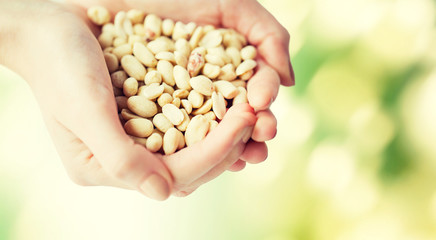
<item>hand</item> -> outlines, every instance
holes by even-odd
[[[203,183],[212,179],[238,160],[245,146],[242,140],[242,133],[247,132],[256,120],[250,107],[242,105],[235,111],[230,111],[220,125],[220,129],[211,133],[203,142],[170,156],[165,156],[162,163],[161,156],[152,154],[141,146],[136,145],[124,132],[118,120],[109,78],[103,58],[97,42],[85,24],[81,9],[67,8],[50,3],[27,1],[4,1],[2,8],[4,12],[0,21],[3,26],[15,26],[14,31],[7,27],[3,28],[1,34],[15,32],[10,38],[1,38],[3,57],[0,61],[22,75],[29,83],[41,107],[43,115],[61,157],[72,179],[83,185],[106,185],[138,190],[152,198],[165,199],[171,191],[174,195],[187,195]],[[243,155],[247,153],[253,144],[249,143]]]
[[[287,86],[294,85],[294,74],[289,55],[289,34],[285,28],[278,23],[276,19],[255,0],[187,0],[183,1],[163,0],[137,0],[119,1],[115,3],[111,0],[69,0],[69,2],[80,5],[85,9],[97,5],[105,6],[114,14],[119,11],[136,8],[149,13],[154,13],[164,18],[170,18],[187,22],[192,21],[201,24],[210,24],[235,29],[246,36],[250,44],[255,45],[258,49],[259,56],[257,60],[259,64],[257,71],[248,84],[248,99],[250,104],[256,111],[257,120],[253,132],[252,139],[247,145],[239,160],[227,169],[234,171],[242,170],[247,162],[252,163],[259,163],[266,159],[268,153],[265,141],[272,139],[276,133],[277,121],[269,108],[277,96],[280,84]]]

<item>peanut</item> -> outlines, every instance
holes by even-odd
[[[157,65],[157,61],[154,56],[153,54],[144,44],[140,43],[134,43],[133,48],[133,53],[136,58],[143,64],[148,67],[154,67]]]
[[[151,121],[147,119],[141,118],[134,118],[129,120],[125,123],[124,128],[127,134],[137,137],[144,138],[150,136],[153,130],[153,125]]]
[[[155,99],[162,95],[164,91],[164,86],[159,84],[160,83],[153,83],[149,85],[141,87],[143,90],[137,95],[142,96],[143,96],[150,100],[154,100]]]
[[[175,82],[173,74],[173,65],[169,62],[165,60],[160,60],[157,65],[157,70],[162,76],[163,82],[164,82],[170,86],[174,86],[175,84]]]
[[[205,101],[201,107],[193,111],[192,114],[195,115],[204,114],[210,111],[212,107],[213,103],[212,99],[209,99]]]
[[[157,112],[157,107],[155,103],[142,96],[133,96],[129,98],[128,97],[127,103],[128,109],[132,111],[134,113],[142,117],[148,118],[149,117],[153,117]]]
[[[118,70],[119,66],[119,62],[117,57],[114,54],[110,53],[104,53],[104,56],[107,67],[110,73],[112,73]]]
[[[248,60],[245,60],[237,67],[236,72],[237,76],[239,76],[255,68],[257,64],[254,60],[250,59],[246,59]]]
[[[214,89],[214,87],[213,83],[210,79],[203,75],[202,75],[195,77],[191,78],[189,84],[190,82],[191,87],[198,92],[206,96],[211,96]]]
[[[174,153],[177,149],[179,147],[180,137],[184,135],[179,135],[181,134],[175,127],[168,129],[163,138],[163,147],[164,153],[168,155]]]
[[[213,111],[218,119],[222,120],[226,112],[226,105],[225,100],[223,96],[219,91],[218,95],[216,92],[213,92],[212,96],[213,106]]]
[[[159,105],[159,106],[163,107],[164,105],[172,102],[173,100],[173,96],[172,98],[171,94],[167,93],[163,93],[158,99],[157,101]]]
[[[185,133],[185,138],[186,144],[188,147],[204,139],[209,129],[209,122],[206,117],[202,115],[198,115],[194,117],[193,117],[188,125],[186,130]]]
[[[173,127],[173,125],[163,113],[159,113],[154,116],[152,121],[153,121],[154,126],[160,131],[164,133],[169,129]]]
[[[183,121],[184,117],[184,116],[180,109],[173,104],[167,104],[162,107],[162,112],[173,125],[178,125]]]
[[[203,95],[194,90],[193,90],[189,93],[188,98],[188,99],[191,104],[193,108],[198,108],[202,106],[203,105],[204,97]]]
[[[164,21],[163,19],[162,26],[162,34],[166,36],[171,36],[173,32],[174,26],[175,24],[173,20],[169,19],[165,19]]]
[[[157,133],[152,133],[147,139],[146,144],[146,148],[152,152],[156,152],[160,150],[162,146],[163,140],[161,135]]]
[[[176,65],[173,70],[173,75],[175,82],[175,83],[179,89],[191,90],[191,87],[189,83],[190,78],[189,74],[187,70],[181,66]]]
[[[126,55],[122,57],[121,61],[121,65],[128,75],[136,79],[137,80],[143,81],[145,77],[146,71],[145,67],[139,62],[137,58],[131,55]]]
[[[151,70],[145,75],[144,82],[147,85],[149,85],[153,83],[158,83],[158,84],[162,83],[162,76],[159,72],[155,70]]]
[[[99,6],[95,6],[97,7],[92,7],[88,9],[87,14],[88,16],[92,21],[94,23],[97,25],[103,25],[109,22],[111,18],[111,16],[109,12],[106,8]]]
[[[231,99],[235,97],[238,93],[238,91],[236,87],[230,82],[222,80],[218,81],[216,81],[213,83],[218,92],[222,93],[223,96],[227,99]]]
[[[256,48],[250,45],[245,47],[241,50],[241,57],[243,60],[254,59],[255,59],[255,58],[257,54]]]
[[[183,112],[184,117],[183,121],[178,125],[177,124],[177,129],[181,131],[186,131],[186,129],[190,121],[190,118],[186,110],[185,109],[181,109],[182,114]]]
[[[130,97],[136,95],[136,94],[138,90],[138,81],[134,78],[131,77],[131,78],[126,79],[123,84],[123,92],[126,97]]]

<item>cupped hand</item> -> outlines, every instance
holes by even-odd
[[[110,82],[110,78],[98,43],[86,23],[84,9],[68,6],[63,6],[41,1],[11,1],[2,1],[4,14],[10,18],[0,18],[0,22],[6,26],[14,26],[13,30],[4,27],[1,34],[8,33],[8,38],[3,38],[1,48],[3,54],[0,61],[20,74],[28,81],[40,105],[47,126],[67,170],[72,179],[77,183],[83,185],[105,185],[137,190],[154,199],[163,200],[171,194],[182,196],[189,194],[202,184],[211,180],[227,169],[238,170],[243,168],[245,162],[259,162],[265,159],[267,151],[264,142],[274,136],[276,124],[274,117],[268,109],[271,102],[276,96],[281,75],[284,84],[290,84],[291,74],[274,70],[260,48],[261,61],[257,73],[248,84],[248,95],[251,107],[246,104],[232,107],[220,125],[207,136],[205,140],[169,156],[153,154],[133,142],[125,133],[119,121]],[[254,125],[253,137],[255,141],[244,144]],[[124,9],[134,7],[118,3],[111,6]],[[216,15],[216,26],[222,16]],[[184,16],[173,16],[184,20]],[[259,128],[259,122],[263,124],[263,128]],[[166,14],[171,14],[171,7]],[[150,9],[142,5],[142,9]]]
[[[266,10],[255,0],[187,0],[183,1],[163,0],[127,0],[115,2],[109,0],[68,0],[72,3],[87,8],[97,5],[105,6],[114,14],[120,10],[139,9],[147,13],[153,13],[165,18],[170,18],[182,21],[186,23],[191,21],[201,24],[211,24],[218,27],[232,28],[245,35],[249,43],[257,47],[259,53],[257,58],[258,64],[256,73],[248,83],[247,88],[249,104],[255,109],[257,120],[253,129],[252,136],[239,160],[230,166],[227,170],[236,171],[242,170],[247,162],[252,163],[259,163],[266,159],[268,152],[265,142],[275,137],[277,124],[276,118],[269,108],[277,96],[280,84],[287,86],[295,85],[294,74],[289,55],[289,44],[290,36],[286,29]]]

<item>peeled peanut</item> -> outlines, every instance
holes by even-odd
[[[207,62],[204,66],[202,71],[203,75],[207,76],[208,78],[213,79],[217,78],[219,75],[221,70],[219,66],[208,63]]]
[[[208,54],[206,54],[205,57],[206,62],[212,64],[217,65],[221,67],[225,64],[222,58],[216,55]]]
[[[209,111],[209,112],[203,114],[203,116],[204,116],[209,120],[216,120],[216,116],[214,112],[213,111]]]
[[[127,56],[123,56],[121,60],[121,65],[128,75],[135,78],[136,79],[141,81],[144,80],[146,72],[146,70],[144,66],[139,62],[137,58],[131,55],[125,55]]]
[[[131,24],[138,24],[143,22],[144,21],[145,13],[139,10],[135,9],[131,9],[126,13],[126,17],[133,23]]]
[[[176,63],[174,54],[171,52],[159,52],[159,53],[155,55],[155,58],[159,60],[165,60],[170,62],[174,64]]]
[[[127,17],[126,18],[126,13],[123,11],[121,11],[117,13],[114,18],[114,24],[116,31],[116,35],[122,37],[126,37],[126,33],[124,30],[124,21],[125,21]]]
[[[161,31],[162,19],[157,16],[153,14],[149,14],[145,17],[144,24],[145,29],[146,33],[146,37],[149,39],[155,39],[161,36]]]
[[[124,56],[133,54],[132,53],[132,48],[130,44],[126,43],[123,44],[114,48],[112,52],[113,54],[117,56],[118,59],[120,59]]]
[[[94,23],[97,25],[102,25],[107,23],[111,20],[111,16],[109,12],[106,8],[100,6],[96,6],[88,9],[87,14],[88,16],[92,21]]]
[[[174,54],[175,60],[177,65],[179,65],[184,68],[187,68],[188,60],[188,58],[180,52],[179,51],[175,51]]]
[[[174,86],[175,84],[175,82],[173,74],[173,65],[169,62],[165,60],[160,60],[157,65],[157,70],[162,76],[163,81],[170,86]]]
[[[203,105],[199,108],[193,111],[192,114],[195,115],[204,114],[210,111],[212,107],[213,103],[212,99],[209,99],[205,101]]]
[[[245,82],[247,81],[241,80],[233,80],[235,81],[231,81],[232,85],[234,85],[236,87],[241,87],[246,88],[247,83]]]
[[[123,23],[123,28],[126,34],[128,35],[132,35],[134,34],[133,30],[133,26],[131,21],[129,20],[131,19],[126,18]]]
[[[231,81],[235,80],[237,76],[236,75],[235,69],[233,64],[228,64],[226,65],[220,69],[220,73],[218,77],[218,79],[222,80]]]
[[[211,96],[213,91],[214,91],[214,86],[211,80],[205,76],[203,75],[202,75],[195,77],[191,78],[189,82],[192,88],[198,92],[206,96]]]
[[[256,61],[255,61],[251,59],[246,59],[248,60],[245,60],[237,67],[236,72],[237,76],[239,76],[255,68],[257,65]]]
[[[162,137],[160,134],[156,133],[152,133],[147,139],[146,146],[147,149],[152,152],[157,152],[161,149],[163,141]]]
[[[183,112],[184,117],[183,121],[178,125],[176,126],[178,130],[183,131],[183,132],[187,130],[186,129],[190,121],[190,118],[186,110],[185,109],[181,109],[182,114]]]
[[[235,97],[238,93],[238,89],[230,82],[222,80],[218,81],[216,81],[213,83],[217,91],[221,93],[226,99],[231,99]]]
[[[184,118],[183,114],[180,109],[173,104],[167,104],[162,107],[162,112],[173,125],[178,125],[182,122]]]
[[[204,35],[203,28],[202,26],[198,26],[194,31],[189,41],[189,44],[192,49],[196,47],[200,41],[201,39]]]
[[[190,78],[189,74],[187,70],[181,66],[176,65],[173,69],[173,75],[175,82],[175,83],[179,89],[191,90],[191,87],[189,83]]]
[[[175,97],[171,103],[177,107],[178,108],[180,108],[181,103],[181,99],[176,97]]]
[[[117,37],[113,40],[113,44],[111,44],[115,47],[116,47],[123,46],[121,45],[127,44],[127,38],[125,37]]]
[[[149,42],[147,46],[150,51],[154,54],[156,54],[160,52],[171,51],[171,46],[167,41],[162,38],[157,38],[157,39],[150,42]]]
[[[164,93],[167,93],[171,95],[173,94],[175,90],[174,89],[172,86],[170,86],[164,82],[162,84],[164,87]]]
[[[253,75],[254,74],[254,70],[252,69],[239,76],[240,79],[246,81],[244,80],[249,80]]]
[[[205,34],[205,35],[201,40],[199,44],[201,46],[207,48],[216,47],[220,45],[222,43],[223,37],[220,31],[218,30],[212,30]]]
[[[131,119],[137,118],[141,118],[140,116],[136,115],[132,112],[129,110],[125,108],[121,110],[121,115],[123,119],[123,120],[127,121]],[[127,108],[127,98],[126,100],[126,106]]]
[[[190,92],[185,89],[179,89],[175,90],[173,94],[172,93],[173,98],[177,98],[182,99],[187,98],[189,94],[189,93]]]
[[[126,97],[130,97],[131,96],[136,95],[136,94],[138,90],[138,82],[136,79],[131,77],[131,78],[126,79],[123,84],[123,92]]]
[[[190,114],[192,111],[192,105],[190,101],[186,99],[182,99],[181,102],[181,104],[187,113]]]
[[[191,51],[191,47],[187,40],[182,38],[182,39],[177,40],[175,43],[175,50],[187,57],[188,57]]]
[[[213,92],[212,97],[213,107],[213,111],[218,119],[222,120],[226,112],[226,104],[225,100],[223,96],[219,91],[218,95],[216,92]]]
[[[127,73],[122,70],[114,72],[111,75],[111,81],[113,85],[114,86],[118,88],[123,88],[124,81],[128,78]]]
[[[167,93],[163,93],[157,100],[158,104],[162,107],[166,104],[171,103],[173,100],[173,98],[171,94]]]
[[[137,137],[145,138],[146,137],[150,136],[154,128],[152,123],[150,120],[143,118],[134,118],[129,120],[125,123],[124,128],[127,134]]]
[[[117,71],[119,67],[119,63],[118,59],[114,54],[110,53],[104,53],[104,56],[106,64],[110,73]]]
[[[177,22],[176,22],[173,30],[172,39],[173,39],[177,41],[179,39],[187,39],[189,37],[189,33],[187,29],[186,30],[186,25],[179,21]]]
[[[153,118],[153,123],[156,128],[160,131],[164,133],[169,129],[173,127],[173,125],[166,116],[162,113],[157,113]]]
[[[247,90],[243,87],[237,87],[238,91],[238,93],[233,100],[233,105],[235,105],[241,103],[248,103],[247,94]]]
[[[145,75],[144,82],[147,85],[149,85],[153,83],[158,83],[159,85],[162,81],[162,76],[159,72],[155,70],[151,70]]]
[[[129,110],[138,115],[145,118],[152,117],[157,114],[157,107],[155,103],[142,96],[133,96],[129,98],[128,97],[127,105]]]
[[[175,127],[168,129],[163,138],[163,149],[165,154],[168,155],[174,153],[177,149],[179,145],[180,139],[180,134],[181,134]]]
[[[113,41],[114,37],[115,36],[111,33],[104,32],[98,37],[98,41],[100,45],[103,49],[105,49],[112,46]]]
[[[175,24],[173,20],[169,19],[165,19],[164,21],[163,19],[162,26],[162,34],[166,36],[171,36],[173,32],[174,26]]]
[[[245,47],[241,50],[241,58],[244,60],[251,59],[255,59],[256,55],[257,55],[257,51],[255,47],[250,45]]]
[[[193,90],[189,93],[188,98],[189,102],[191,103],[193,108],[198,108],[202,106],[203,105],[204,97],[203,95],[198,92],[194,90]]]
[[[164,90],[164,86],[159,84],[160,83],[153,83],[149,85],[141,87],[142,91],[137,95],[142,96],[143,96],[150,100],[153,100],[157,98],[163,94]]]
[[[154,56],[153,54],[144,44],[140,43],[134,43],[133,48],[133,53],[136,58],[143,64],[148,67],[154,67],[157,65],[157,61]]]
[[[202,115],[198,115],[194,117],[193,117],[188,125],[186,130],[185,133],[185,140],[186,144],[188,147],[204,139],[209,129],[209,120],[205,117]]]

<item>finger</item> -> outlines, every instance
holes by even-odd
[[[214,179],[220,175],[238,161],[239,158],[243,152],[245,148],[245,143],[241,140],[239,142],[222,161],[210,170],[205,174],[188,185],[183,187],[183,189],[180,189],[181,191],[189,194],[200,187],[202,185]]]
[[[266,64],[263,60],[259,59],[259,66],[257,71],[255,75],[248,81],[247,86],[247,97],[250,104],[256,111],[266,109],[270,106],[277,96],[279,90],[280,84],[280,79],[276,71]]]
[[[274,115],[269,108],[266,110],[260,111],[256,113],[257,120],[251,138],[256,141],[259,142],[264,142],[270,140],[274,138],[277,132],[277,121]]]
[[[246,166],[246,162],[242,160],[239,160],[237,161],[232,165],[228,168],[229,171],[236,172],[243,170]]]
[[[289,33],[261,4],[256,1],[250,0],[232,1],[234,0],[221,0],[221,9],[226,9],[222,11],[222,19],[224,27],[234,28],[245,35],[250,43],[257,46],[259,54],[266,60],[266,62],[278,72],[280,76],[282,85],[289,86],[294,85],[294,72],[290,61],[289,46]]]
[[[223,160],[245,135],[247,131],[251,131],[251,127],[254,126],[256,119],[253,109],[247,104],[239,104],[229,109],[224,118],[216,128],[207,135],[205,139],[172,155],[164,156],[164,161],[173,175],[175,182],[180,185],[174,188],[183,188],[183,185],[188,185],[208,172]]]
[[[264,142],[249,141],[247,144],[245,149],[240,158],[245,161],[252,164],[256,164],[262,162],[266,160],[268,156],[268,151],[266,143]]]

